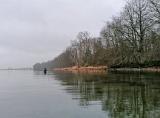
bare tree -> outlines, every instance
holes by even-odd
[[[151,12],[153,12],[154,17],[157,23],[160,23],[160,1],[158,0],[148,0],[150,3]]]

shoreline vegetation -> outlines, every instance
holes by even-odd
[[[91,72],[95,73],[94,72],[96,73],[100,72],[104,72],[109,68],[106,66],[93,66],[83,67],[73,66],[73,67],[59,68],[55,68],[52,70],[57,71],[62,71],[75,72],[75,73],[78,72],[83,72],[81,73],[85,72],[83,73],[87,72],[85,73],[89,72],[93,73]]]
[[[43,70],[45,67],[49,70],[72,71],[97,71],[107,69],[100,65],[106,65],[108,70],[123,71],[121,70],[127,71],[131,70],[136,71],[149,71],[160,72],[160,0],[128,0],[122,11],[120,12],[119,16],[114,16],[111,20],[106,23],[99,33],[100,35],[97,37],[92,36],[88,31],[79,32],[74,40],[72,40],[70,46],[67,47],[65,51],[64,51],[51,61],[40,63],[35,64],[33,68],[36,70]]]
[[[56,71],[65,72],[80,73],[100,73],[98,74],[109,72],[107,71],[112,71],[117,72],[115,71],[122,72],[160,72],[160,67],[154,67],[138,68],[109,68],[106,66],[96,66],[92,67],[94,66],[83,67],[73,66],[74,67],[59,68],[55,68],[52,70]]]
[[[55,68],[52,70],[59,71],[98,71],[107,70],[108,67],[106,66],[93,66],[83,67],[73,66],[73,67],[59,68]]]
[[[94,66],[83,67],[73,66],[74,67],[60,68],[54,68],[53,71],[64,72],[70,72],[76,74],[80,74],[78,73],[83,74],[106,74],[108,69],[108,67],[106,66],[96,66],[92,67]]]
[[[149,67],[147,68],[110,68],[109,71],[112,71],[117,72],[115,71],[122,72],[160,72],[160,67]]]

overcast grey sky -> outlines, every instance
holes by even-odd
[[[50,60],[52,59],[64,50],[69,45],[71,40],[75,39],[76,36],[79,31],[88,31],[94,36],[98,36],[101,29],[104,25],[106,21],[111,20],[112,16],[117,15],[122,9],[125,3],[125,0],[0,0],[0,68],[17,67],[31,67],[34,63],[39,62]]]

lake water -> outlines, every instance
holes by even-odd
[[[0,118],[160,118],[160,74],[148,73],[116,73],[96,74],[81,74],[49,72],[46,76],[42,72],[30,71],[12,71],[0,71]]]

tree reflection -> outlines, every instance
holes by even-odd
[[[100,101],[102,104],[102,110],[109,112],[109,117],[112,118],[152,118],[150,117],[159,118],[160,116],[160,83],[159,74],[155,74],[135,73],[126,74],[120,73],[109,73],[106,75],[100,75],[78,74],[66,73],[64,74],[60,73],[56,73],[56,75],[57,79],[61,81],[64,86],[66,86],[66,91],[71,94],[72,94],[74,100],[75,99],[79,100],[79,104],[82,106],[86,106],[92,104],[97,101]]]

